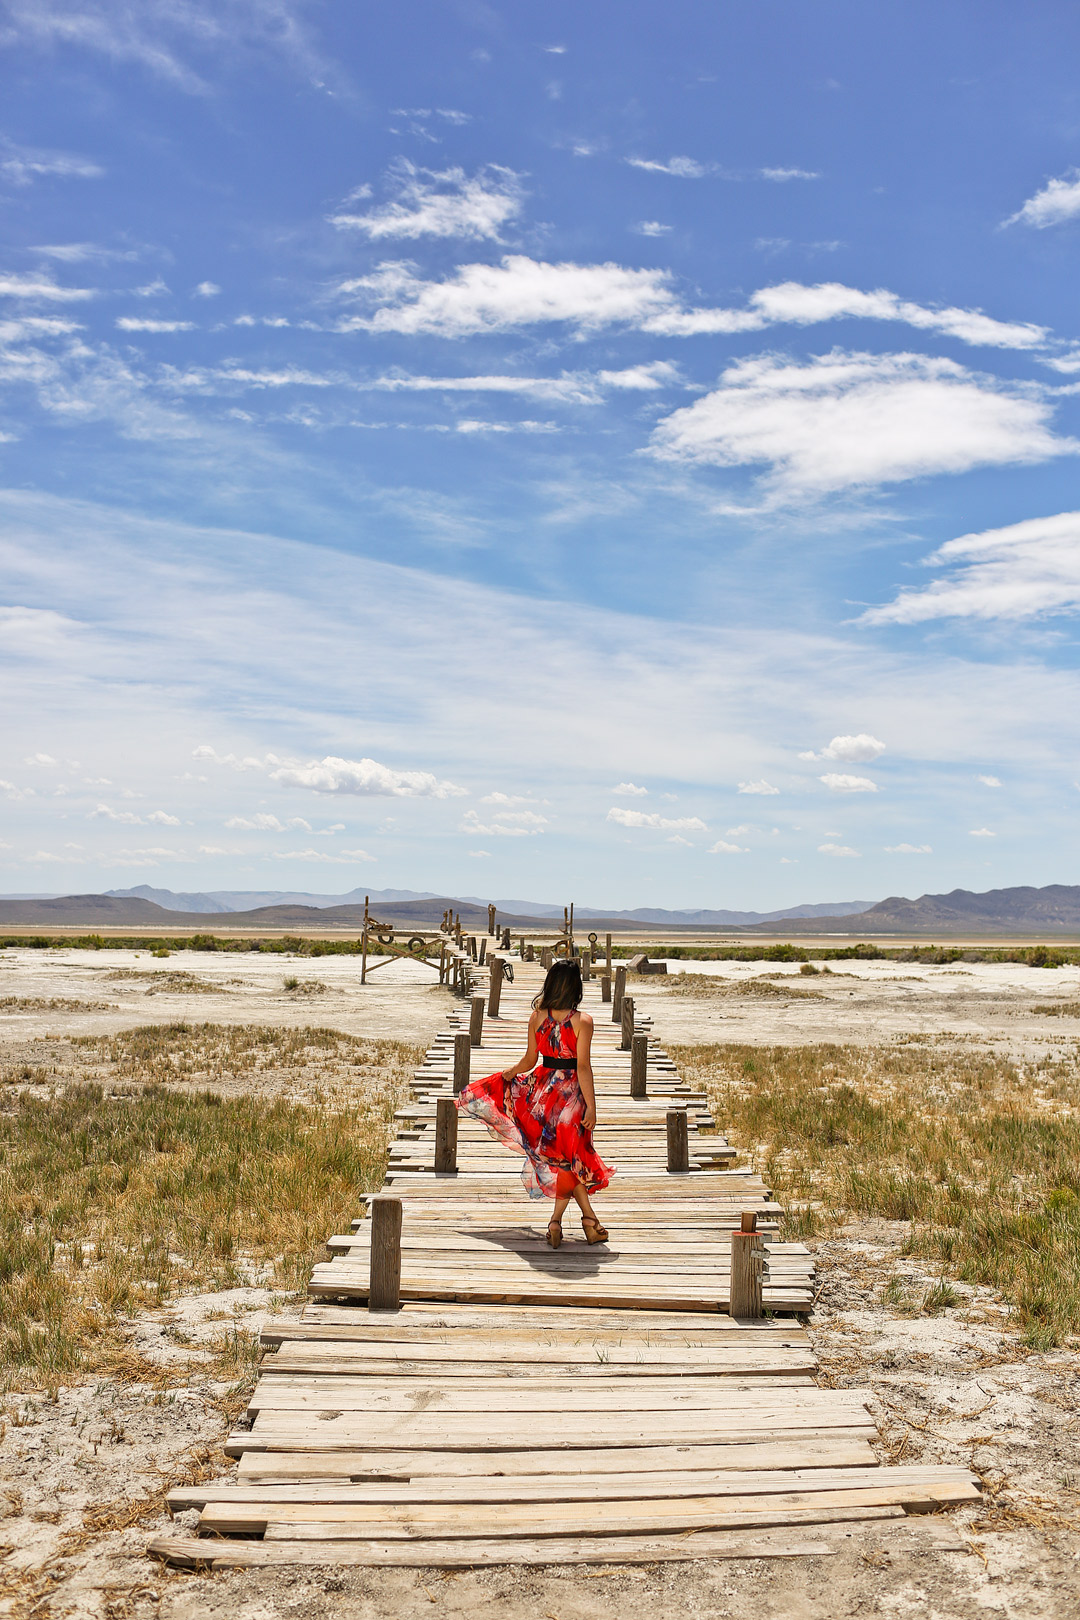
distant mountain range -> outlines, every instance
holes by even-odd
[[[779,922],[785,935],[919,935],[1080,933],[1080,886],[1051,885],[1043,888],[1017,887],[977,894],[963,889],[913,900],[895,896],[875,904],[857,902],[804,905],[772,913],[724,911],[668,911],[652,908],[615,912],[576,908],[576,921],[580,930],[703,929],[776,934]],[[363,904],[352,895],[314,896],[294,893],[223,891],[206,894],[177,894],[143,885],[135,890],[75,896],[0,898],[0,926],[164,929],[178,927],[221,928],[226,916],[229,927],[274,930],[342,929],[356,932],[363,923]],[[486,927],[488,902],[398,890],[367,891],[380,920],[400,930],[436,928],[445,910],[452,907],[469,930]],[[529,902],[500,902],[498,908],[500,922],[516,930],[562,919],[562,908]]]

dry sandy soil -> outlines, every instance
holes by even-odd
[[[110,1378],[44,1393],[6,1397],[0,1454],[0,1614],[177,1620],[277,1620],[467,1614],[509,1620],[636,1620],[661,1614],[826,1620],[834,1616],[1073,1617],[1080,1613],[1080,1354],[1073,1348],[1040,1355],[1022,1350],[998,1302],[983,1291],[961,1288],[962,1304],[935,1318],[905,1316],[881,1304],[882,1282],[898,1273],[919,1286],[932,1278],[900,1253],[907,1228],[902,1223],[862,1222],[817,1245],[822,1284],[810,1326],[827,1381],[867,1389],[880,1430],[882,1459],[969,1462],[989,1481],[988,1505],[955,1516],[967,1552],[916,1551],[888,1527],[842,1535],[834,1558],[540,1572],[255,1571],[206,1576],[165,1571],[143,1553],[149,1535],[166,1524],[159,1493],[171,1482],[228,1468],[218,1448],[242,1397],[238,1372],[222,1372],[222,1345],[247,1342],[265,1316],[300,1309],[256,1286],[187,1298],[131,1323],[138,1381]],[[140,953],[27,950],[0,955],[0,1064],[12,1080],[29,1055],[62,1051],[63,1037],[175,1020],[330,1025],[350,1034],[427,1041],[442,1022],[448,1001],[416,963],[387,966],[362,990],[353,958],[310,960],[182,953],[162,962]],[[1080,973],[976,964],[952,969],[889,964],[844,964],[834,979],[793,977],[792,987],[820,992],[820,998],[678,997],[658,983],[635,982],[635,995],[665,1041],[879,1041],[904,1032],[949,1033],[994,1049],[1033,1052],[1078,1039],[1080,1022],[1034,1014],[1034,1005],[1078,999]],[[758,976],[763,967],[692,963],[732,979]],[[309,993],[283,990],[289,974],[327,986]],[[79,1002],[82,1008],[3,1005],[7,1002]],[[167,978],[176,972],[195,975],[199,986]]]

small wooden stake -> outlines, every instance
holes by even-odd
[[[614,983],[614,992],[612,1010],[612,1022],[618,1024],[622,1021],[622,1005],[625,993],[626,977],[626,968],[623,964],[615,968]]]
[[[608,932],[605,937],[606,971],[609,976],[612,974],[612,935]]]
[[[471,1002],[469,1036],[471,1047],[479,1047],[482,1042],[484,1011],[484,999],[482,995],[473,995]]]
[[[469,935],[469,949],[471,958],[474,962],[478,960],[478,944],[476,935]]]
[[[606,973],[601,978],[601,998],[603,1003],[610,1003],[612,996],[612,984],[610,975]]]
[[[631,1041],[630,1094],[633,1099],[643,1099],[647,1097],[647,1075],[648,1037],[644,1034],[634,1034]]]
[[[765,1263],[763,1241],[756,1229],[756,1212],[747,1211],[742,1214],[741,1229],[731,1233],[731,1259],[729,1313],[733,1318],[754,1319],[763,1316],[762,1286]]]
[[[488,904],[488,936],[495,936],[496,906]]]
[[[526,953],[525,958],[529,963],[534,962],[535,958],[535,944],[529,941],[526,945]]]
[[[369,1289],[368,1310],[398,1310],[400,1303],[402,1207],[400,1198],[379,1195],[369,1201],[371,1232]]]
[[[509,926],[503,928],[502,937],[502,941],[501,948],[506,951],[511,951],[511,932]]]
[[[471,1035],[465,1032],[457,1032],[454,1037],[453,1093],[457,1096],[469,1081],[471,1060]]]
[[[437,1100],[434,1169],[437,1174],[456,1174],[457,1162],[458,1111],[452,1098],[442,1097]]]
[[[631,1051],[634,1029],[634,1001],[632,997],[624,995],[621,1008],[621,1034],[620,1049],[624,1051]]]
[[[666,1115],[667,1139],[667,1168],[669,1172],[687,1172],[689,1168],[688,1125],[686,1109],[669,1109]]]
[[[588,950],[583,950],[580,955],[580,968],[583,984],[590,980],[591,956]]]
[[[488,1017],[498,1018],[503,978],[503,965],[501,956],[494,954],[489,957],[489,967],[490,977],[488,1007]]]
[[[487,940],[487,935],[480,938],[479,944],[478,965],[484,965],[486,960]]]

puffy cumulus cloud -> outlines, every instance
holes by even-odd
[[[975,778],[983,785],[992,788],[1000,788],[1002,784],[1001,780],[993,775],[984,775],[980,774]]]
[[[1080,169],[1072,168],[1065,177],[1051,178],[1044,187],[1024,202],[1020,209],[1006,220],[1004,224],[1022,223],[1040,230],[1068,222],[1080,215]]]
[[[249,818],[238,816],[229,817],[224,824],[227,829],[282,831],[291,830],[299,830],[312,833],[311,825],[303,818],[293,817],[283,822],[276,815],[260,812]]]
[[[615,785],[611,791],[617,795],[630,797],[637,796],[647,796],[649,790],[645,787],[637,785],[632,782],[622,782]]]
[[[983,827],[984,828],[973,829],[970,831],[969,836],[980,838],[992,838],[997,835],[990,829]]]
[[[673,226],[657,221],[641,221],[632,228],[639,234],[649,238],[658,238],[669,234],[673,231]]]
[[[157,810],[147,815],[145,819],[148,824],[167,826],[181,826],[181,819],[163,810]]]
[[[1050,403],[1028,391],[1016,393],[994,379],[969,372],[953,361],[913,354],[870,355],[837,351],[802,363],[771,354],[739,361],[722,375],[720,387],[658,423],[651,441],[652,454],[667,461],[725,466],[766,464],[777,494],[811,496],[999,464],[1032,463],[1080,449],[1075,441],[1056,438],[1049,429]]]
[[[786,282],[755,292],[748,301],[749,307],[761,316],[763,325],[786,323],[809,325],[843,318],[898,322],[923,330],[936,331],[974,345],[1021,349],[1035,349],[1047,342],[1048,329],[1029,323],[1001,322],[978,311],[955,307],[935,308],[917,304],[883,288],[867,292],[838,283],[823,283],[810,286],[794,282]]]
[[[901,843],[895,846],[884,846],[885,852],[890,854],[909,855],[932,854],[932,846],[927,844],[916,846],[909,843]]]
[[[219,296],[222,290],[219,285],[210,281],[201,281],[193,290],[192,297],[211,298]]]
[[[830,791],[841,793],[851,793],[878,792],[878,785],[872,780],[865,777],[844,773],[825,773],[819,779]]]
[[[862,617],[862,622],[910,624],[945,618],[997,619],[1012,620],[1076,612],[1080,607],[1080,512],[1067,512],[1050,517],[1030,519],[999,529],[964,535],[945,543],[926,559],[925,566],[946,569],[949,573],[923,587],[903,589],[892,602],[870,609]]]
[[[471,850],[468,852],[469,858],[482,859],[487,859],[492,858],[490,851],[482,850]]]
[[[129,825],[143,825],[143,818],[131,811],[117,811],[103,803],[99,803],[95,809],[89,813],[89,819],[104,819],[115,823]]]
[[[273,852],[273,858],[277,860],[285,860],[349,865],[364,862],[373,862],[378,858],[362,849],[344,850],[337,853],[330,853],[324,850],[305,849]]]
[[[284,760],[271,753],[262,758],[220,753],[210,745],[200,745],[193,752],[193,758],[210,761],[242,771],[254,770],[264,772],[279,785],[301,787],[320,793],[365,796],[450,798],[464,795],[466,790],[427,772],[396,770],[367,757],[355,761],[330,755],[319,761],[303,763]]]
[[[460,832],[482,837],[495,836],[522,837],[540,835],[547,824],[547,819],[537,812],[521,811],[500,811],[491,824],[483,825],[475,811],[470,810],[465,812],[459,827]]]
[[[42,752],[38,752],[24,758],[23,764],[27,766],[46,768],[55,768],[59,767],[59,761],[49,754]]]
[[[669,831],[707,831],[706,823],[697,817],[666,818],[656,813],[649,813],[617,807],[608,810],[606,821],[629,828],[645,828]]]
[[[420,168],[405,159],[391,171],[397,195],[392,201],[365,213],[339,212],[330,216],[330,222],[338,228],[358,230],[374,241],[390,238],[434,237],[499,240],[501,228],[520,213],[522,199],[521,176],[511,169],[491,164],[469,177],[459,166],[440,171]]]
[[[819,754],[809,750],[798,755],[800,759],[809,761],[822,760],[833,760],[851,763],[873,761],[885,751],[886,745],[868,733],[861,734],[836,736]]]
[[[534,802],[528,795],[510,795],[497,790],[482,797],[479,802],[485,804],[509,806]]]
[[[765,796],[779,796],[780,790],[764,779],[740,781],[737,787],[738,794]]]
[[[727,854],[744,853],[748,852],[746,849],[736,844],[721,839],[716,841],[708,850],[707,853],[712,854]]]
[[[341,295],[374,306],[370,315],[348,317],[341,323],[344,330],[352,329],[460,337],[544,323],[565,323],[587,333],[613,325],[645,326],[649,319],[670,312],[675,304],[666,270],[629,270],[613,263],[590,265],[536,261],[523,255],[506,255],[497,265],[475,264],[460,266],[442,282],[422,280],[408,263],[383,263],[370,275],[341,283]]]
[[[818,852],[831,857],[840,858],[860,858],[860,852],[852,847],[829,842],[818,845]]]

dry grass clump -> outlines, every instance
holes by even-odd
[[[397,1083],[404,1084],[420,1050],[393,1040],[365,1040],[326,1027],[278,1027],[263,1025],[224,1025],[178,1021],[125,1030],[112,1035],[72,1037],[71,1046],[90,1060],[109,1065],[114,1078],[152,1083],[175,1081],[202,1083],[258,1079],[260,1074],[296,1069],[332,1085],[361,1071],[391,1069]]]
[[[223,1036],[236,1064],[256,1067],[284,1049],[328,1051],[333,1041],[349,1048],[354,1086],[313,1104],[167,1088],[151,1083],[126,1095],[110,1095],[98,1084],[77,1084],[45,1098],[19,1094],[0,1113],[0,1388],[47,1383],[62,1375],[109,1364],[123,1342],[122,1318],[139,1308],[159,1305],[182,1289],[230,1287],[258,1278],[285,1289],[302,1284],[327,1235],[355,1214],[358,1193],[376,1189],[383,1179],[394,1110],[400,1106],[420,1050],[395,1042],[364,1042],[329,1031],[219,1031],[178,1026],[114,1037],[117,1065],[135,1080],[189,1077],[210,1060],[216,1036]]]
[[[1080,1057],[1076,1054],[1021,1063],[973,1049],[928,1040],[876,1047],[841,1046],[763,1047],[724,1045],[671,1048],[688,1079],[705,1087],[721,1127],[752,1148],[755,1163],[783,1201],[803,1208],[791,1225],[806,1231],[853,1213],[912,1222],[908,1252],[934,1258],[958,1280],[991,1286],[1007,1300],[1032,1346],[1045,1349],[1080,1331]]]
[[[326,993],[328,988],[326,984],[319,980],[302,980],[295,976],[287,976],[283,982],[283,987],[287,992],[297,996],[314,996]]]
[[[670,993],[677,996],[700,998],[705,997],[727,997],[731,998],[750,997],[790,1000],[803,999],[822,999],[820,992],[799,988],[791,982],[791,976],[786,976],[780,983],[765,975],[742,979],[726,979],[704,974],[681,973],[664,976],[659,982]],[[650,984],[657,984],[657,980],[650,975]]]
[[[48,998],[8,996],[0,998],[0,1011],[12,1013],[21,1012],[56,1011],[83,1013],[93,1011],[117,1010],[115,1003],[93,1002],[62,998]]]
[[[1080,1003],[1075,1001],[1052,1004],[1041,1004],[1033,1007],[1033,1013],[1037,1015],[1058,1016],[1076,1018],[1080,1017]]]
[[[150,996],[163,993],[182,994],[214,994],[227,995],[232,993],[220,983],[201,978],[197,975],[184,970],[144,971],[124,968],[112,971],[105,977],[111,981],[134,981],[147,983],[146,995]]]

